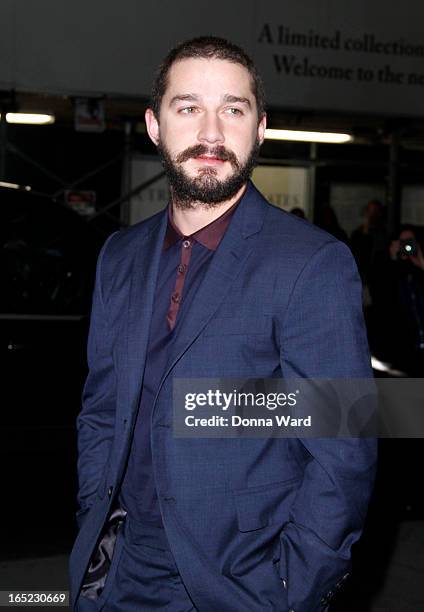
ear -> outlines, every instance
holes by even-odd
[[[155,145],[158,145],[159,141],[159,124],[157,119],[152,109],[148,107],[145,113],[145,118],[146,128],[149,136]]]
[[[265,112],[258,124],[257,130],[258,140],[260,144],[262,144],[264,140],[265,136],[265,132],[267,123],[267,118]]]

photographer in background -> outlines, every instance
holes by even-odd
[[[410,225],[404,225],[397,238],[390,243],[388,255],[376,267],[373,276],[372,296],[375,307],[375,317],[379,322],[375,340],[380,353],[385,352],[382,356],[396,367],[411,376],[423,376],[424,372],[424,264],[423,229]]]

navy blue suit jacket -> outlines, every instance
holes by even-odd
[[[349,249],[325,232],[268,204],[250,182],[247,188],[172,347],[153,409],[151,443],[159,501],[168,540],[186,588],[200,612],[275,610],[270,603],[278,595],[282,609],[309,612],[322,609],[326,597],[349,570],[350,549],[361,533],[374,478],[377,442],[371,439],[175,439],[172,427],[172,378],[221,378],[297,377],[360,378],[372,375],[361,304],[361,284]],[[167,223],[166,211],[110,237],[99,256],[88,347],[89,372],[83,395],[83,407],[78,419],[80,531],[70,559],[72,597],[76,598],[88,564],[122,480],[140,396],[157,271]]]

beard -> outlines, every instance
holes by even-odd
[[[158,151],[171,188],[174,204],[180,209],[190,209],[195,207],[196,203],[200,203],[212,208],[234,197],[250,177],[257,162],[260,146],[259,141],[256,140],[245,162],[241,164],[234,153],[221,146],[209,147],[201,144],[185,149],[173,159],[165,144],[160,142],[158,146]],[[212,167],[201,168],[196,177],[189,177],[180,165],[185,161],[205,154],[213,156],[221,160],[229,162],[233,169],[233,173],[223,180],[218,180],[216,169]]]

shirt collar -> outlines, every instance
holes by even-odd
[[[242,198],[239,198],[231,207],[215,220],[195,232],[189,236],[184,236],[177,227],[174,222],[172,212],[172,204],[168,205],[168,223],[163,247],[164,251],[182,239],[189,238],[198,242],[210,250],[215,251],[223,237],[237,206]]]

